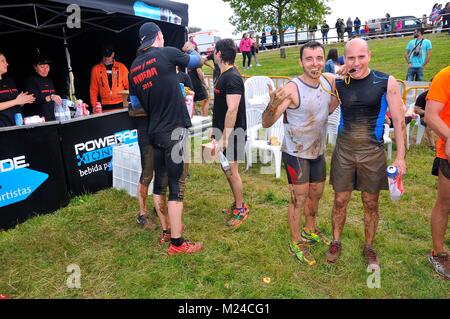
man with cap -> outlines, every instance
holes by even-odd
[[[115,60],[115,49],[111,46],[105,46],[102,50],[102,61],[93,67],[91,72],[90,95],[91,106],[94,107],[98,101],[98,96],[100,96],[100,100],[102,104],[102,110],[108,110],[115,109],[123,107],[123,96],[119,92],[124,90],[128,90],[128,71],[125,65]]]
[[[166,240],[170,243],[168,255],[195,253],[203,249],[203,244],[186,241],[182,238],[183,226],[182,222],[184,189],[187,170],[184,161],[185,144],[187,137],[187,128],[192,126],[180,87],[175,67],[187,68],[195,68],[201,66],[204,61],[197,53],[189,55],[174,47],[164,47],[164,37],[158,25],[150,21],[142,25],[139,31],[139,35],[141,42],[136,58],[131,67],[129,76],[130,88],[130,100],[133,107],[140,105],[148,114],[148,131],[149,141],[153,148],[154,181],[153,198],[156,210],[161,219],[162,212],[158,211],[164,206],[166,200],[165,191],[167,185],[169,186],[168,207],[169,222],[171,229],[164,229],[165,222],[161,220]]]

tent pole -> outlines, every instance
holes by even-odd
[[[71,61],[70,54],[68,46],[67,38],[64,26],[63,28],[63,32],[65,51],[67,64],[69,77],[68,79],[69,89],[69,99],[74,102],[75,102],[76,98],[75,97],[75,93],[74,78],[73,71],[71,65]]]

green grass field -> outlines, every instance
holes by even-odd
[[[221,211],[232,202],[231,192],[218,164],[192,164],[187,184],[184,221],[186,225],[185,238],[205,242],[205,250],[197,255],[167,257],[167,247],[161,247],[157,242],[160,230],[149,231],[139,228],[135,223],[135,215],[138,209],[137,200],[120,191],[110,189],[72,199],[67,207],[51,214],[33,218],[11,230],[0,233],[0,293],[16,298],[322,298],[450,298],[450,282],[440,279],[432,270],[425,258],[431,248],[430,215],[436,196],[436,178],[430,174],[434,154],[423,143],[422,147],[413,145],[408,152],[408,175],[403,179],[406,191],[400,202],[392,202],[385,191],[380,200],[381,219],[375,245],[381,260],[381,289],[367,288],[368,273],[361,255],[364,240],[363,217],[360,194],[355,192],[349,206],[346,226],[343,235],[343,254],[337,265],[327,265],[325,258],[327,248],[323,246],[311,247],[318,262],[316,266],[308,267],[297,262],[287,252],[290,235],[287,221],[288,187],[285,172],[279,181],[272,175],[260,175],[261,163],[242,173],[246,199],[251,209],[251,216],[238,230],[232,230],[225,227],[226,215]],[[407,41],[403,39],[371,41],[374,54],[374,67],[382,71],[388,71],[397,76],[406,72],[400,52]],[[287,60],[278,63],[277,52],[260,55],[261,68],[257,68],[258,74],[293,75],[299,73],[294,52],[289,49]],[[427,77],[447,63],[449,37],[437,36],[433,38],[434,51]],[[331,230],[330,215],[333,202],[333,192],[328,182],[320,206],[319,226],[328,236]],[[69,274],[65,271],[69,264],[78,264],[81,270],[81,289],[69,289],[66,284]],[[264,277],[272,278],[269,284],[263,282]],[[328,164],[332,148],[327,151]]]
[[[368,43],[372,53],[371,68],[383,72],[390,74],[398,79],[405,80],[407,71],[407,65],[404,57],[406,45],[414,37],[410,36],[411,37],[370,40]],[[242,70],[242,55],[239,53],[236,64],[244,75],[288,76],[292,77],[300,74],[300,68],[298,64],[299,54],[299,47],[288,47],[286,51],[286,59],[280,59],[279,54],[279,50],[261,51],[258,57],[261,67],[254,67],[249,70]],[[428,82],[438,72],[443,68],[449,65],[450,61],[448,54],[448,49],[450,46],[450,37],[446,34],[427,34],[426,37],[432,41],[433,48],[430,63],[425,67],[424,78]],[[337,48],[340,55],[343,54],[344,43],[326,45],[326,55],[329,48]],[[203,68],[206,73],[211,74],[211,70],[208,66]]]

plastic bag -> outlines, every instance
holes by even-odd
[[[71,120],[71,113],[69,107],[70,103],[74,103],[69,100],[62,99],[62,104],[56,104],[55,107],[55,117],[57,121]]]

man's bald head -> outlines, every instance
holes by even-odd
[[[368,46],[367,41],[357,38],[348,42],[345,47],[344,54],[345,59],[345,63],[348,69],[351,74],[352,78],[357,79],[361,79],[367,76],[370,71],[368,66],[370,62],[371,58],[371,53]]]
[[[356,49],[359,50],[363,48],[367,50],[368,53],[369,51],[369,47],[368,42],[360,38],[355,38],[346,43],[344,50],[344,56],[346,56],[348,51]]]

